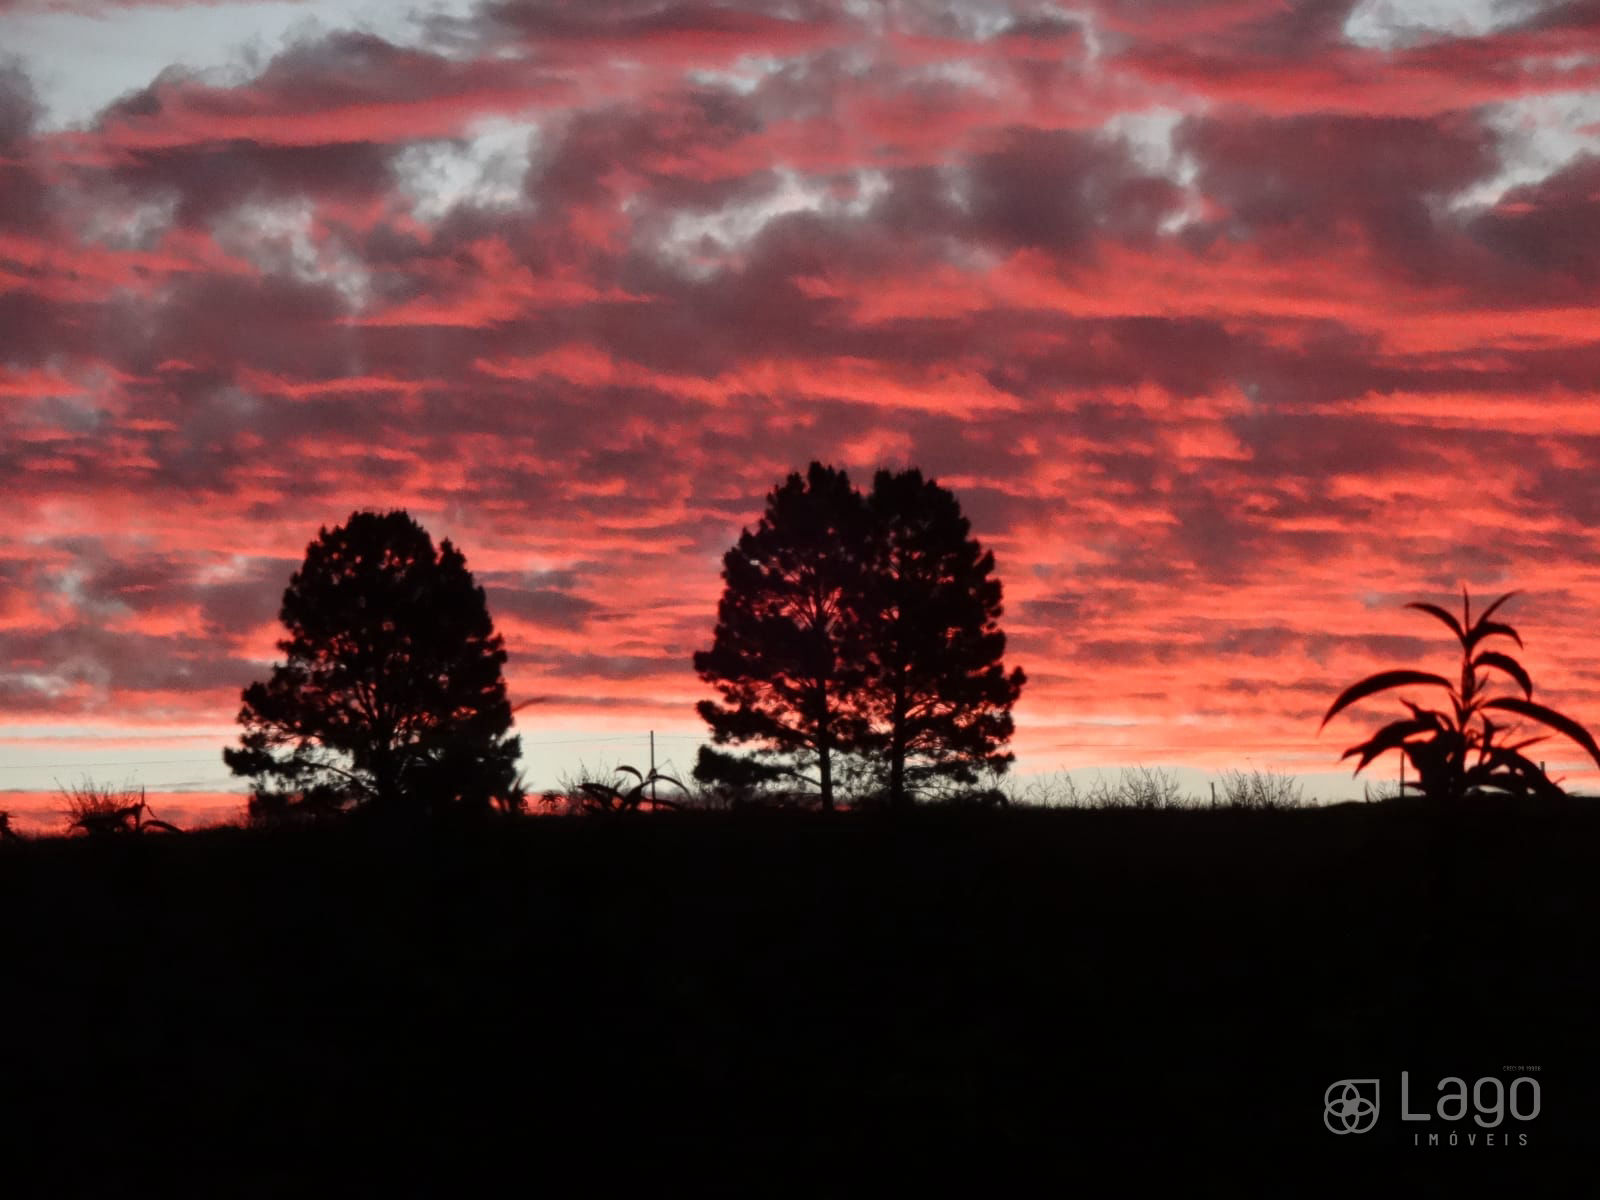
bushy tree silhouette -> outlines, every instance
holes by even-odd
[[[903,805],[921,784],[935,777],[971,785],[982,771],[1003,770],[1015,757],[1002,749],[1014,731],[1010,713],[1026,679],[1020,668],[1007,672],[1002,662],[1007,638],[997,625],[1002,612],[1002,587],[993,574],[995,557],[975,539],[954,495],[913,468],[899,473],[878,471],[868,503],[874,546],[864,599],[868,677],[866,695],[871,721],[870,747],[883,756],[890,802]]]
[[[695,774],[703,782],[745,787],[789,775],[817,786],[825,809],[833,807],[838,755],[870,755],[882,764],[881,783],[891,800],[902,804],[934,777],[971,784],[982,770],[1003,770],[1012,757],[1001,749],[1012,733],[1010,711],[1025,681],[1021,670],[1004,671],[1000,582],[993,577],[994,560],[975,540],[953,494],[914,470],[878,473],[870,499],[861,497],[843,472],[813,461],[803,479],[797,472],[771,494],[757,529],[745,531],[724,559],[724,587],[712,649],[695,655],[695,669],[723,698],[698,705],[718,744],[753,744],[755,757],[742,758],[703,747]]]
[[[239,747],[224,750],[224,760],[234,773],[254,780],[253,813],[335,811],[361,805],[379,812],[422,811],[432,806],[480,809],[520,802],[515,767],[520,740],[508,735],[512,719],[502,674],[506,653],[463,556],[447,539],[436,549],[429,535],[405,511],[353,513],[345,525],[321,530],[286,589],[280,614],[289,636],[277,644],[287,660],[275,666],[269,679],[246,687],[239,719],[244,728]]]
[[[1522,751],[1546,738],[1542,735],[1515,741],[1495,740],[1508,732],[1489,715],[1503,713],[1532,720],[1571,739],[1600,765],[1600,744],[1574,719],[1532,700],[1533,683],[1526,669],[1511,655],[1483,646],[1491,637],[1522,643],[1517,630],[1493,617],[1513,593],[1503,594],[1473,619],[1470,599],[1464,587],[1461,618],[1432,603],[1414,602],[1407,605],[1439,620],[1455,637],[1461,649],[1458,682],[1435,673],[1399,668],[1376,673],[1348,687],[1335,699],[1322,720],[1322,727],[1348,706],[1380,692],[1403,687],[1425,687],[1443,690],[1449,703],[1445,709],[1428,709],[1406,699],[1400,701],[1412,715],[1383,726],[1365,741],[1346,750],[1341,758],[1358,757],[1356,774],[1385,752],[1399,749],[1416,768],[1416,790],[1431,800],[1454,801],[1476,793],[1497,793],[1515,796],[1561,796],[1563,790]],[[1515,685],[1522,695],[1493,695],[1491,670]]]
[[[718,744],[753,744],[755,760],[741,763],[710,748],[703,748],[694,773],[702,782],[741,782],[788,776],[817,787],[824,809],[834,807],[834,757],[859,745],[865,726],[859,691],[865,677],[858,604],[869,546],[865,505],[844,472],[813,462],[804,477],[794,472],[768,496],[765,512],[754,530],[746,529],[723,559],[723,590],[711,649],[694,654],[694,670],[720,693],[721,701],[704,700],[697,706]]]

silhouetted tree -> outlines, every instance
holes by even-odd
[[[953,493],[912,469],[897,473],[878,471],[868,505],[874,548],[862,603],[868,668],[866,693],[872,728],[867,744],[884,757],[890,803],[905,804],[920,785],[934,777],[971,785],[982,771],[1003,771],[1015,757],[1002,749],[1014,732],[1010,711],[1026,680],[1021,668],[1007,672],[1002,661],[1007,639],[997,623],[1003,611],[1001,583],[993,576],[994,556],[975,539]]]
[[[721,702],[706,700],[697,705],[717,744],[752,744],[758,762],[741,765],[730,756],[705,747],[694,771],[698,780],[713,783],[792,776],[818,788],[823,808],[834,807],[834,756],[858,745],[866,729],[860,691],[866,672],[859,625],[864,570],[871,546],[865,505],[844,472],[813,462],[804,477],[795,472],[768,496],[765,512],[755,530],[746,529],[723,559],[724,592],[719,604],[712,648],[694,655],[694,670],[720,693]]]
[[[915,471],[879,472],[867,501],[851,486],[845,473],[813,462],[804,478],[794,473],[768,497],[767,511],[755,531],[746,530],[724,560],[724,588],[712,650],[695,655],[695,669],[721,692],[724,701],[699,704],[717,744],[755,743],[754,760],[703,747],[694,773],[703,782],[750,790],[791,775],[819,787],[825,809],[833,805],[839,755],[882,755],[882,786],[898,804],[933,777],[971,784],[981,771],[1002,771],[1013,757],[1002,749],[1013,730],[1010,711],[1025,681],[1021,670],[1004,670],[1001,590],[991,554],[978,545],[952,493]],[[813,760],[818,768],[814,779],[801,770]]]
[[[232,772],[255,780],[254,815],[285,813],[296,803],[327,811],[368,804],[377,811],[420,810],[432,804],[478,809],[520,801],[515,766],[520,740],[508,735],[512,718],[502,674],[506,653],[462,554],[447,539],[436,549],[429,535],[405,512],[355,512],[344,526],[321,530],[284,594],[281,617],[289,636],[277,644],[287,660],[275,666],[268,681],[251,684],[243,693],[241,746],[223,751]]]

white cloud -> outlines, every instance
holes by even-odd
[[[1520,22],[1549,5],[1539,0],[1364,0],[1349,13],[1343,32],[1351,42],[1368,48],[1389,49],[1432,38],[1484,36]]]
[[[524,200],[523,182],[529,168],[532,141],[537,135],[537,127],[530,122],[493,118],[475,123],[465,139],[412,144],[397,156],[395,166],[400,186],[412,202],[415,217],[434,223],[459,204],[488,209],[513,209]]]
[[[332,238],[316,236],[314,206],[308,199],[268,204],[255,203],[243,205],[215,224],[213,231],[218,244],[227,252],[239,256],[263,272],[287,275],[305,282],[334,283],[352,309],[361,308],[369,293],[370,277],[361,260]]]
[[[1135,163],[1151,174],[1165,177],[1183,190],[1185,203],[1162,221],[1162,233],[1171,234],[1200,219],[1203,209],[1202,198],[1194,185],[1198,175],[1198,164],[1192,155],[1181,153],[1174,143],[1174,133],[1186,114],[1171,108],[1158,107],[1139,111],[1118,114],[1102,125],[1102,133],[1123,143]]]
[[[776,188],[757,200],[732,204],[711,212],[683,213],[673,215],[661,244],[664,255],[700,278],[715,272],[724,257],[747,245],[774,219],[797,212],[816,212],[848,217],[864,216],[889,186],[881,171],[865,170],[856,172],[854,194],[841,195],[825,182],[807,178],[792,170],[781,170]]]
[[[411,4],[369,0],[255,0],[242,3],[116,7],[89,13],[50,10],[10,12],[0,17],[0,45],[21,60],[40,98],[45,129],[84,126],[116,98],[146,86],[163,71],[175,65],[193,72],[246,76],[288,41],[322,29],[364,29],[403,45],[422,46],[425,36],[418,19],[435,14],[465,15],[474,7],[473,0],[415,0]]]
[[[1492,205],[1511,189],[1543,181],[1585,154],[1600,154],[1600,91],[1583,91],[1524,97],[1492,107],[1485,120],[1501,136],[1502,160],[1498,174],[1469,188],[1454,199],[1451,207],[1460,208]]]

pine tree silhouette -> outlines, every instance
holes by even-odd
[[[770,496],[757,529],[745,531],[724,559],[724,586],[712,648],[695,655],[695,669],[722,697],[698,705],[717,745],[748,744],[755,754],[743,758],[703,747],[695,772],[698,779],[745,788],[787,775],[817,787],[824,808],[832,808],[840,755],[878,771],[890,800],[904,804],[921,785],[936,778],[971,784],[981,769],[1004,769],[1013,757],[1002,749],[1013,731],[1010,711],[1025,681],[1021,670],[1005,671],[1000,582],[993,576],[994,558],[978,544],[953,494],[914,470],[878,473],[870,499],[863,499],[842,471],[813,462],[804,477],[792,473]]]
[[[994,555],[977,543],[954,495],[913,468],[899,473],[878,471],[868,505],[875,542],[862,620],[867,654],[867,695],[872,728],[866,744],[885,757],[889,802],[904,805],[919,785],[936,777],[970,785],[980,769],[1003,770],[1015,757],[1002,749],[1014,731],[1010,712],[1026,680],[1022,669],[1004,670],[1005,636],[997,624],[1003,611],[1001,583],[994,576]]]
[[[742,764],[707,747],[703,750],[694,774],[701,780],[743,783],[782,775],[816,786],[824,809],[834,807],[835,756],[856,746],[865,732],[859,690],[864,679],[858,605],[869,546],[866,508],[844,472],[813,462],[804,477],[795,472],[768,496],[765,512],[754,531],[746,529],[724,557],[724,588],[711,649],[694,654],[694,670],[720,693],[721,701],[703,701],[697,706],[718,745],[753,743],[757,762]]]
[[[448,540],[436,548],[426,531],[404,512],[354,512],[345,525],[320,531],[284,594],[281,618],[289,633],[277,646],[286,657],[265,682],[252,683],[243,693],[241,746],[223,751],[233,773],[255,780],[254,814],[367,807],[385,813],[442,806],[477,808],[518,803],[515,766],[520,740],[508,735],[512,717],[501,672],[507,656],[463,556]]]

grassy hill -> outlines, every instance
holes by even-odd
[[[1398,1071],[1410,1070],[1413,1108],[1430,1108],[1440,1076],[1514,1078],[1504,1067],[1539,1067],[1541,1115],[1498,1131],[1529,1133],[1528,1149],[1587,1144],[1596,1117],[1600,804],[1439,814],[1387,804],[1286,811],[920,811],[908,815],[698,814],[531,820],[505,828],[407,833],[369,829],[42,841],[0,848],[0,959],[5,965],[0,1073],[10,1151],[65,1152],[74,1169],[118,1171],[181,1151],[189,1166],[267,1185],[318,1146],[354,1160],[491,1153],[538,1157],[590,1143],[693,1154],[729,1144],[805,1155],[834,1150],[934,1153],[957,1139],[995,1150],[1207,1143],[1355,1156],[1451,1126],[1399,1121]],[[1333,1138],[1323,1126],[1323,1089],[1343,1077],[1380,1077],[1384,1118],[1369,1135]]]

